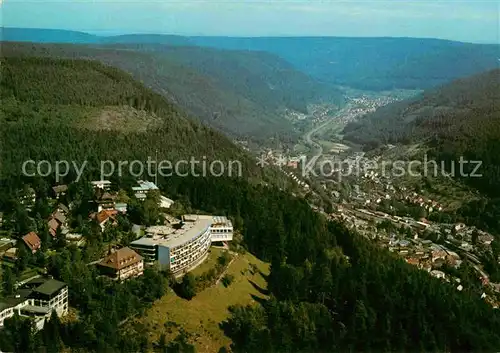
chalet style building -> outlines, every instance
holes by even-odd
[[[133,250],[127,247],[114,251],[100,262],[98,264],[99,269],[102,274],[116,280],[126,280],[126,279],[142,275],[144,266],[143,258]]]

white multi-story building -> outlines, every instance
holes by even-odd
[[[195,222],[202,219],[205,220],[209,220],[211,223],[210,227],[211,237],[211,242],[220,242],[231,241],[233,238],[233,226],[231,221],[227,217],[223,216],[199,215],[183,215],[183,222]]]
[[[138,183],[139,186],[132,187],[132,189],[137,199],[142,200],[146,199],[147,193],[150,191],[159,189],[155,184],[155,183],[148,181],[139,180]]]
[[[7,298],[0,300],[0,327],[3,327],[5,320],[11,317],[16,313],[21,314],[21,309],[31,304],[33,300],[27,297],[30,292],[29,290],[28,293],[19,294],[19,293],[12,297]]]
[[[68,287],[65,283],[52,279],[38,279],[38,278],[31,281],[26,284],[26,288],[33,288],[33,292],[29,296],[34,299],[33,305],[36,307],[46,308],[50,314],[54,309],[60,317],[66,315],[68,311]]]
[[[160,190],[159,189],[156,184],[150,181],[139,180],[137,186],[132,187],[135,197],[139,200],[143,201],[146,199],[148,192],[156,190]],[[170,208],[174,201],[160,194],[160,198],[158,206],[161,208]]]
[[[233,237],[233,227],[231,221],[222,216],[194,215],[184,215],[181,228],[176,228],[169,226],[154,226],[146,229],[146,236],[131,243],[130,247],[138,252],[143,256],[145,264],[152,264],[157,261],[160,266],[170,269],[174,275],[180,275],[192,269],[200,264],[206,257],[209,248],[212,242],[218,242],[231,241]]]
[[[211,244],[210,231],[210,220],[200,220],[197,222],[184,223],[181,228],[177,229],[166,226],[159,226],[147,228],[146,231],[147,236],[130,243],[130,247],[140,253],[143,257],[146,264],[150,264],[157,261],[160,266],[169,269],[175,275],[180,275],[199,265],[205,259]]]
[[[160,197],[160,208],[167,208],[167,209],[171,207],[174,203],[174,201],[162,195]]]
[[[96,181],[91,181],[91,183],[95,189],[109,190],[111,186],[111,181],[107,180],[100,180]]]
[[[212,242],[219,242],[232,241],[233,237],[233,226],[230,220],[223,216],[213,216],[212,224],[210,228],[211,232],[211,236]]]
[[[64,283],[53,279],[43,278],[36,278],[23,285],[23,288],[18,291],[16,295],[3,299],[0,303],[0,327],[2,327],[5,320],[13,316],[16,312],[21,316],[32,317],[38,330],[42,329],[45,322],[54,310],[60,318],[68,313],[68,286]]]

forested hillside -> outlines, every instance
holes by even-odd
[[[319,83],[306,75],[294,69],[291,65],[279,58],[267,53],[227,51],[195,47],[164,46],[155,44],[131,45],[118,44],[93,46],[59,45],[43,45],[12,43],[3,43],[3,52],[5,56],[32,55],[65,58],[78,58],[93,59],[122,69],[130,73],[136,78],[206,124],[235,137],[247,137],[264,140],[277,134],[284,138],[294,137],[293,125],[284,117],[283,110],[288,108],[306,113],[308,104],[323,101],[341,105],[343,100],[339,91],[329,85]]]
[[[243,243],[250,252],[271,263],[271,272],[268,278],[270,299],[245,308],[233,307],[230,318],[221,325],[234,344],[235,352],[268,352],[401,351],[490,352],[500,348],[500,314],[466,288],[462,292],[374,246],[358,235],[314,212],[306,201],[273,187],[249,183],[246,178],[180,177],[159,179],[161,190],[187,208],[230,216],[243,236]],[[120,71],[89,61],[36,58],[2,58],[1,90],[2,94],[2,182],[0,206],[11,212],[20,208],[16,195],[16,187],[31,185],[42,196],[52,184],[52,179],[19,178],[19,164],[25,159],[46,159],[51,162],[60,159],[89,160],[144,159],[158,148],[160,157],[174,159],[201,154],[213,158],[245,156],[220,135],[186,119],[161,97],[145,88]],[[26,334],[27,326],[12,327],[0,332],[0,343],[3,350],[23,352],[65,347],[77,350],[99,352],[128,352],[153,350],[140,326],[124,333],[118,323],[132,315],[139,315],[159,296],[173,294],[166,290],[167,281],[164,274],[148,269],[142,278],[122,284],[114,282],[110,285],[97,276],[93,267],[86,265],[92,255],[91,242],[103,242],[96,236],[81,252],[74,247],[60,251],[46,264],[50,274],[69,284],[70,305],[78,310],[78,320],[65,323],[54,321],[38,335]],[[161,120],[143,132],[115,130],[111,124],[106,130],[90,130],[87,124],[95,112],[122,105],[146,113],[146,119]],[[86,209],[89,188],[82,182],[72,186],[67,193]],[[125,188],[135,181],[125,177],[112,179],[117,188]],[[244,170],[253,171],[250,161]]]
[[[160,160],[199,159],[206,155],[207,160],[240,160],[247,178],[260,174],[252,159],[222,135],[189,119],[161,96],[145,88],[122,71],[95,62],[76,60],[57,60],[45,58],[3,58],[1,62],[2,67],[1,88],[2,107],[0,112],[2,135],[2,178],[13,182],[21,173],[22,163],[26,160],[62,160],[83,162],[88,159],[90,176],[95,177],[101,160],[138,160],[146,161],[148,156],[154,158],[156,151]],[[143,117],[141,123],[133,120],[138,116]],[[128,123],[131,128],[124,133],[124,126]],[[151,127],[146,129],[142,127],[147,124]],[[130,116],[123,114],[124,109]]]
[[[452,80],[495,68],[498,64],[499,45],[474,44],[435,39],[413,38],[359,38],[337,37],[261,38],[192,37],[191,39],[195,44],[230,49],[262,50],[273,53],[292,63],[298,69],[320,80],[367,90],[381,90],[397,88],[414,89],[430,88]]]
[[[161,53],[163,57],[199,72],[204,75],[218,79],[223,87],[228,90],[244,96],[266,108],[275,110],[284,107],[306,113],[308,103],[323,100],[327,100],[339,103],[343,100],[340,91],[334,87],[317,81],[297,70],[286,61],[266,52],[233,51],[191,46],[165,46],[154,44],[123,44],[111,46],[120,49],[131,49],[150,52]]]
[[[348,125],[344,131],[346,139],[372,147],[388,143],[414,143],[425,142],[437,158],[448,161],[458,160],[461,155],[467,160],[484,161],[481,171],[485,178],[469,178],[468,182],[491,195],[499,195],[500,169],[500,161],[499,157],[500,143],[500,70],[494,70],[472,77],[458,80],[439,88],[427,91],[420,97],[408,101],[400,102],[383,107],[359,121]]]
[[[227,335],[232,338],[234,352],[381,352],[386,351],[409,352],[481,352],[494,351],[500,349],[500,312],[495,310],[468,290],[459,293],[453,284],[447,284],[408,264],[398,257],[370,243],[364,238],[339,224],[325,221],[324,217],[314,212],[305,201],[272,189],[257,187],[249,187],[240,181],[229,183],[224,180],[182,179],[168,180],[163,186],[170,194],[188,197],[192,206],[210,211],[234,215],[243,228],[245,242],[251,252],[271,263],[271,273],[268,279],[271,299],[254,306],[233,308],[230,319],[222,325]],[[468,277],[474,271],[465,266],[460,270]]]

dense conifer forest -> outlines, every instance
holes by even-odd
[[[271,272],[267,279],[270,299],[248,307],[232,307],[229,319],[220,325],[233,341],[234,352],[392,352],[430,352],[491,352],[500,349],[500,313],[466,289],[462,292],[374,246],[357,234],[313,211],[305,200],[263,183],[249,182],[249,178],[207,177],[172,177],[159,179],[160,189],[185,207],[229,216],[243,236],[243,245],[256,256],[271,263]],[[31,216],[40,220],[52,180],[48,178],[20,178],[19,165],[25,158],[55,160],[145,159],[156,148],[164,158],[179,158],[191,154],[246,159],[245,170],[258,176],[249,159],[220,135],[187,119],[172,106],[121,72],[93,62],[31,58],[2,60],[2,96],[9,104],[2,104],[2,188],[0,192],[0,207],[7,219],[10,213],[19,220],[27,219],[19,200],[19,188],[29,186],[35,190],[37,201]],[[139,315],[158,297],[173,294],[167,290],[170,279],[168,273],[147,269],[143,277],[123,284],[112,283],[96,276],[88,262],[94,259],[103,242],[94,226],[85,227],[87,244],[82,251],[72,247],[58,251],[45,265],[51,275],[69,284],[70,305],[78,310],[78,320],[62,323],[55,319],[38,334],[32,333],[27,322],[16,317],[0,333],[0,349],[15,352],[58,352],[63,346],[74,351],[117,352],[142,351],[193,352],[182,334],[173,342],[159,342],[153,347],[147,341],[147,335],[138,327],[125,331],[122,324],[127,318]],[[85,129],[74,123],[91,108],[122,104],[145,110],[161,118],[161,127],[140,133]],[[94,169],[86,179],[72,185],[65,201],[87,206],[91,192],[87,181],[96,174]],[[126,176],[113,179],[116,188],[128,190],[135,180]],[[84,207],[76,207],[80,217],[86,219],[89,211]],[[28,228],[38,226],[29,222],[21,225]],[[74,176],[69,175],[64,181],[69,183]],[[35,257],[28,261],[44,261]]]
[[[333,86],[317,81],[297,70],[286,61],[269,53],[219,50],[210,48],[169,46],[157,44],[115,44],[85,45],[17,43],[6,42],[2,44],[4,56],[36,55],[57,58],[75,58],[95,60],[124,70],[167,99],[206,124],[231,136],[264,141],[278,133],[281,139],[289,139],[297,135],[291,122],[285,118],[285,109],[306,113],[310,103],[328,102],[339,105],[343,105],[343,97],[339,90]]]
[[[61,160],[82,162],[88,160],[88,178],[98,177],[99,161],[111,160],[115,161],[154,158],[157,152],[158,160],[189,160],[191,156],[201,160],[205,156],[207,160],[240,161],[246,177],[259,176],[260,172],[250,157],[219,133],[191,120],[173,105],[157,94],[145,88],[122,71],[94,62],[74,60],[58,60],[42,58],[4,58],[2,62],[1,94],[2,108],[0,113],[2,137],[2,178],[8,179],[21,174],[22,163],[30,159],[38,161],[46,159],[52,161]],[[147,119],[155,122],[153,127],[144,131],[122,131],[126,120],[119,115],[111,122],[99,120],[103,111],[109,110],[113,111],[114,107],[125,107],[135,112],[143,112]]]

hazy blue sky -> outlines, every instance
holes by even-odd
[[[189,35],[269,36],[286,35],[291,36],[316,35],[339,36],[401,36],[442,38],[465,41],[499,43],[499,1],[457,1],[453,0],[407,1],[396,0],[388,1],[291,1],[277,0],[267,1],[245,0],[222,1],[122,0],[0,0],[3,4],[1,19],[3,26],[19,27],[71,29],[102,34],[141,33],[163,33]]]

